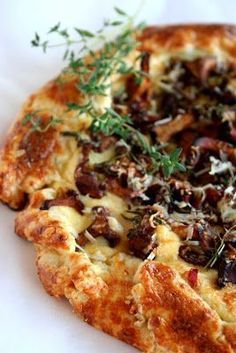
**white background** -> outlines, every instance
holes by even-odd
[[[0,340],[0,352],[5,353],[129,353],[137,351],[128,346],[84,324],[71,312],[71,308],[65,301],[52,298],[45,293],[36,275],[34,252],[31,245],[14,236],[13,225],[15,213],[0,205]],[[40,50],[30,48],[30,42],[35,31],[43,34],[53,25],[60,21],[66,26],[71,27],[76,26],[81,28],[96,29],[100,26],[104,17],[111,18],[113,5],[117,5],[133,15],[141,2],[133,0],[76,0],[0,0],[0,141],[4,140],[7,129],[25,98],[44,83],[57,74],[62,66],[61,57],[61,52],[57,50],[43,56]],[[221,22],[236,23],[236,0],[146,0],[141,11],[140,19],[152,24],[192,22]]]

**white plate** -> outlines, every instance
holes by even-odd
[[[64,300],[56,300],[47,295],[38,279],[36,272],[34,251],[32,245],[14,236],[14,212],[1,205],[0,210],[0,228],[1,232],[0,261],[0,352],[7,353],[130,353],[136,350],[90,327],[81,321],[73,314],[69,305]],[[31,49],[29,43],[35,30],[41,33],[47,31],[49,27],[60,21],[67,26],[76,26],[82,28],[95,29],[102,24],[102,17],[110,17],[114,3],[133,14],[138,6],[139,1],[119,0],[115,1],[77,0],[41,0],[37,2],[29,0],[0,0],[0,141],[3,141],[6,132],[25,98],[56,74],[62,66],[60,58],[61,52],[51,52],[46,56],[36,49]],[[199,22],[203,21],[214,22],[235,22],[236,5],[235,1],[227,0],[222,1],[188,0],[147,0],[144,5],[141,18],[150,23]]]

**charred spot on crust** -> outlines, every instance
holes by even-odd
[[[39,131],[34,130],[30,130],[25,136],[22,142],[19,147],[19,150],[23,150],[26,152],[22,155],[21,159],[28,165],[39,163],[45,160],[53,154],[51,153],[55,150],[57,143],[55,138],[56,130],[50,127],[43,133]],[[42,124],[44,121],[46,125],[47,124],[49,117],[42,117]]]

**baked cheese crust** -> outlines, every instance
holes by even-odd
[[[7,137],[5,145],[0,154],[0,199],[14,209],[21,209],[16,218],[15,230],[17,235],[33,243],[36,250],[36,263],[40,280],[49,294],[56,297],[66,297],[77,314],[86,322],[136,347],[144,352],[195,353],[236,353],[236,284],[228,283],[221,289],[217,284],[218,271],[215,267],[209,268],[185,261],[178,253],[184,237],[166,223],[157,225],[154,231],[155,240],[157,245],[145,258],[129,251],[127,236],[132,221],[122,216],[129,208],[126,196],[121,191],[113,193],[114,185],[102,195],[90,195],[86,193],[79,196],[64,196],[65,190],[76,190],[75,172],[78,165],[83,159],[83,147],[73,138],[63,135],[65,131],[80,132],[88,139],[87,131],[91,122],[91,117],[85,114],[78,117],[75,111],[68,111],[66,103],[71,102],[82,103],[82,96],[75,87],[76,79],[61,73],[60,78],[52,81],[28,99],[18,116]],[[184,26],[149,27],[139,34],[140,46],[139,50],[150,54],[150,74],[154,83],[157,84],[166,67],[174,59],[192,61],[200,57],[213,57],[220,62],[226,62],[235,65],[236,57],[236,27],[227,25],[188,25]],[[28,124],[22,124],[25,115],[34,111],[38,112],[45,125],[54,114],[64,123],[49,128],[46,132],[31,131]],[[107,221],[112,232],[110,238],[101,233],[94,238],[89,230],[94,219],[94,210]],[[91,165],[107,162],[114,156],[114,142],[102,151],[90,151],[89,160]],[[112,90],[107,97],[99,97],[96,102],[102,111],[110,106],[114,92]],[[164,143],[170,139],[172,126],[165,126],[164,133],[159,128],[158,132]],[[236,215],[226,216],[232,218],[230,224],[235,223]],[[103,209],[109,209],[109,215],[102,215]],[[187,116],[184,123],[191,124],[191,119]],[[225,205],[221,205],[222,214],[226,214]],[[77,241],[77,235],[83,233],[82,240]],[[119,77],[114,84],[120,86]],[[118,234],[119,240],[117,245],[117,237],[113,234]],[[132,62],[132,56],[126,59]]]

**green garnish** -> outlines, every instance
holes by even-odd
[[[161,146],[155,145],[151,145],[147,140],[143,134],[132,126],[132,121],[128,115],[122,117],[116,112],[112,109],[107,109],[105,113],[101,116],[96,119],[94,119],[91,127],[94,132],[102,132],[106,135],[117,135],[127,142],[133,145],[138,145],[141,149],[143,153],[151,157],[152,161],[153,172],[157,171],[161,167],[163,171],[165,178],[169,176],[175,171],[185,171],[185,167],[178,161],[181,153],[181,149],[177,148],[169,154],[164,154],[159,151]]]
[[[32,131],[37,131],[42,133],[47,131],[49,128],[53,127],[57,124],[61,122],[61,120],[53,116],[51,116],[49,121],[45,124],[44,124],[42,119],[38,114],[37,112],[33,112],[31,113],[27,113],[22,121],[22,125],[24,126],[28,123],[30,123]]]
[[[220,257],[225,247],[225,243],[224,238],[222,238],[219,244],[214,251],[210,259],[206,265],[205,268],[212,268],[216,262]]]
[[[212,268],[220,257],[221,257],[222,253],[225,248],[226,244],[226,240],[230,235],[234,235],[235,236],[236,229],[236,225],[233,225],[231,228],[227,229],[225,229],[225,232],[223,236],[220,240],[220,241],[214,250],[212,255],[210,259],[206,265],[205,268]]]
[[[128,143],[139,146],[143,153],[151,157],[153,168],[153,172],[162,169],[164,176],[169,177],[174,171],[185,171],[185,167],[178,161],[182,149],[178,148],[169,154],[159,152],[161,146],[155,145],[151,145],[143,134],[132,126],[132,121],[128,115],[122,115],[116,112],[112,107],[108,108],[101,112],[94,103],[96,97],[101,96],[108,96],[108,92],[112,84],[110,78],[113,74],[126,75],[134,75],[137,84],[141,84],[143,78],[147,73],[128,64],[125,59],[132,52],[139,46],[134,33],[143,27],[143,23],[137,26],[134,25],[134,17],[129,16],[122,10],[116,7],[115,10],[118,16],[118,20],[112,21],[108,20],[104,21],[103,27],[95,33],[83,29],[73,28],[78,39],[73,39],[67,29],[62,29],[60,22],[49,30],[48,35],[56,34],[64,40],[60,43],[50,44],[48,40],[42,40],[37,32],[31,43],[35,47],[41,47],[45,53],[49,48],[65,46],[65,52],[63,58],[68,61],[68,65],[64,72],[73,74],[79,79],[75,86],[84,96],[85,104],[77,104],[77,102],[67,102],[68,110],[76,110],[78,115],[86,113],[92,117],[91,129],[95,132],[101,132],[107,135],[111,135],[115,134]],[[110,33],[114,27],[119,28],[120,32],[113,40],[109,39]],[[96,44],[99,39],[102,49],[96,51],[92,49]],[[80,44],[81,48],[77,53],[73,49],[74,44]],[[141,59],[142,54],[136,56],[135,63]],[[85,55],[89,54],[89,58]],[[40,127],[36,125],[37,129]]]

